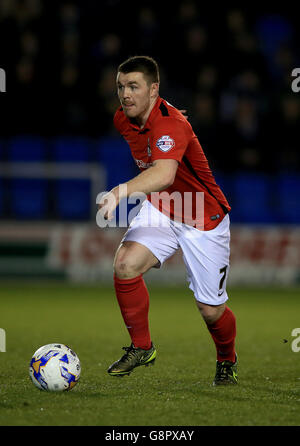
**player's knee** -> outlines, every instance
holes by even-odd
[[[197,306],[204,320],[208,325],[212,324],[218,320],[221,316],[223,313],[225,309],[225,304],[218,305],[214,306],[206,304],[204,304],[198,301],[196,301]]]
[[[121,257],[117,257],[114,263],[114,273],[118,278],[123,279],[127,279],[135,277],[141,273],[139,266],[135,260],[135,259],[130,256],[119,256]]]
[[[138,275],[146,273],[149,269],[156,265],[158,262],[157,258],[145,247],[141,245],[134,242],[124,242],[118,250],[116,254],[113,267],[114,267],[114,273],[118,278],[123,279],[130,279],[138,276]]]

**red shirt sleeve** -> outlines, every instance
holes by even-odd
[[[151,153],[152,160],[165,159],[174,159],[180,162],[184,154],[189,142],[189,137],[185,122],[178,119],[164,118],[165,122],[160,122],[154,125],[152,132]]]

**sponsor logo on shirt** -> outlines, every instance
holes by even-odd
[[[163,135],[157,140],[156,145],[162,152],[167,152],[172,149],[175,145],[175,142],[171,137],[167,135]]]

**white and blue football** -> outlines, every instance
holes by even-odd
[[[29,368],[29,374],[35,386],[41,390],[48,391],[58,392],[71,390],[77,383],[80,377],[81,369],[80,360],[74,351],[66,345],[58,343],[53,343],[42,346],[33,354]]]

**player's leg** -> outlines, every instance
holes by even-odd
[[[194,228],[184,228],[179,236],[179,242],[183,252],[184,261],[186,265],[189,278],[190,286],[194,294],[198,308],[203,318],[215,344],[217,353],[217,364],[223,364],[223,366],[234,365],[236,361],[235,343],[236,333],[236,320],[233,313],[226,304],[228,297],[226,289],[226,285],[229,267],[229,245],[230,241],[229,222],[228,215],[214,230],[208,231],[200,231]],[[231,369],[229,373],[233,373],[232,379],[228,376],[222,383],[236,382],[235,376],[236,370]],[[222,368],[220,377],[224,371]]]
[[[149,269],[157,265],[159,261],[146,246],[134,241],[124,241],[117,251],[114,262],[114,284],[116,295],[124,322],[128,330],[132,342],[134,346],[146,350],[151,349],[151,340],[148,321],[149,303],[149,295],[143,276]]]
[[[143,279],[143,274],[158,263],[158,260],[147,247],[133,241],[124,241],[117,251],[114,262],[114,283],[116,295],[124,322],[131,338],[131,346],[122,348],[127,352],[123,356],[109,367],[108,372],[111,376],[121,376],[128,375],[135,367],[143,365],[153,364],[156,357],[156,351],[154,346],[151,341],[148,318],[149,306],[149,296],[147,288]]]
[[[149,294],[142,275],[153,267],[158,267],[178,249],[178,243],[169,226],[161,227],[155,219],[162,215],[149,203],[145,203],[140,212],[131,224],[116,254],[114,265],[114,286],[123,319],[132,341],[131,347],[126,347],[126,354],[110,367],[108,371],[111,375],[120,376],[130,373],[134,367],[147,364],[155,359],[156,351],[151,340],[148,317],[149,305]],[[148,223],[149,211],[152,215],[151,227]]]
[[[197,306],[205,322],[213,340],[214,341],[217,353],[216,373],[213,385],[230,384],[237,384],[237,356],[235,350],[236,326],[236,319],[234,314],[231,310],[225,303],[214,306],[204,304],[196,299]]]
[[[225,302],[219,305],[212,305],[206,304],[197,300],[196,299],[196,304],[203,318],[207,325],[211,325],[215,323],[222,315],[225,310],[226,306]]]
[[[114,274],[116,278],[123,279],[131,279],[136,277],[147,272],[151,268],[159,264],[159,261],[147,247],[135,241],[125,241],[121,243],[116,253],[114,261]]]
[[[236,326],[236,320],[235,316],[228,306],[224,303],[217,305],[208,305],[196,299],[196,304],[200,312],[215,343],[217,354],[217,361],[222,362],[225,360],[235,362],[236,356],[235,348]]]

